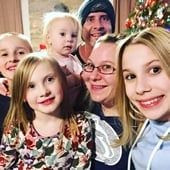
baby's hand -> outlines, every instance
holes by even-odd
[[[5,96],[9,95],[8,82],[6,78],[0,78],[0,94]]]

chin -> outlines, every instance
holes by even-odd
[[[91,96],[92,100],[95,102],[102,103],[102,102],[104,99],[100,97],[96,97],[94,96],[95,97]]]

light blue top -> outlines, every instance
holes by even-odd
[[[163,140],[159,137],[167,136],[168,133],[170,133],[170,121],[166,122],[151,121],[150,120],[146,126],[147,127],[143,127],[144,132],[143,133],[136,143],[136,144],[132,150],[132,159],[136,169],[139,170],[170,170],[170,138],[169,136],[169,140]]]

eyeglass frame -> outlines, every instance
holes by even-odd
[[[97,71],[102,74],[107,75],[113,74],[115,71],[116,70],[112,65],[108,64],[104,64],[97,66],[96,66],[92,63],[86,63],[84,64],[83,65],[83,71],[90,73],[92,73],[96,67],[97,69]],[[105,66],[111,66],[112,70],[112,72],[107,73],[105,72],[100,71],[103,69],[101,68]],[[85,70],[85,67],[88,65],[90,64],[91,64],[91,65],[93,69],[90,71]]]

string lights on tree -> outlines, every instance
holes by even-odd
[[[160,26],[164,27],[170,30],[170,6],[168,3],[169,0],[137,0],[136,3],[136,5],[134,9],[130,14],[126,21],[126,28],[125,32],[128,34],[130,34],[141,30],[147,27],[151,27]]]

